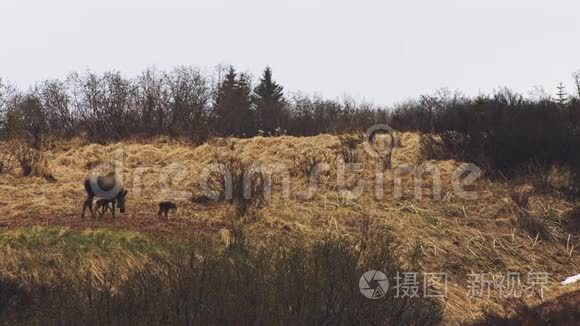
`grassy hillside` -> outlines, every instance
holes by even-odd
[[[348,141],[334,136],[220,139],[195,147],[188,143],[161,139],[148,142],[126,142],[107,145],[90,144],[80,140],[55,142],[46,156],[49,170],[55,180],[38,177],[21,178],[17,169],[0,175],[0,237],[4,276],[22,282],[36,278],[33,284],[40,284],[51,278],[40,273],[55,273],[43,266],[66,266],[71,268],[69,257],[83,257],[75,260],[81,266],[106,270],[111,261],[121,261],[122,270],[133,270],[153,259],[168,259],[172,257],[191,257],[192,252],[202,257],[223,254],[223,230],[243,232],[243,247],[258,254],[262,248],[299,244],[315,247],[330,236],[354,244],[372,229],[396,245],[396,269],[420,272],[448,272],[448,297],[440,302],[447,322],[476,320],[486,308],[504,314],[503,298],[475,299],[467,297],[467,274],[471,272],[507,273],[549,272],[550,278],[546,299],[578,288],[560,286],[559,282],[568,276],[580,273],[579,234],[574,227],[579,215],[573,204],[544,187],[566,177],[566,171],[555,168],[539,183],[534,175],[504,182],[490,181],[483,176],[465,189],[477,193],[477,199],[463,199],[453,190],[452,177],[462,163],[453,160],[421,162],[418,134],[400,134],[400,145],[393,153],[393,169],[383,170],[359,143],[352,150],[345,147]],[[205,167],[212,163],[225,161],[230,157],[237,157],[246,164],[260,163],[273,173],[272,196],[263,207],[253,209],[245,218],[234,218],[229,203],[204,201],[199,183]],[[114,221],[108,213],[103,219],[79,218],[84,194],[82,179],[96,166],[118,158],[129,193],[126,214],[118,214]],[[433,197],[433,180],[428,172],[422,177],[422,196],[416,196],[414,176],[400,168],[428,163],[441,174],[441,199]],[[321,173],[317,191],[309,200],[299,194],[307,189],[309,165],[313,160],[329,164],[328,170]],[[339,181],[339,167],[335,159],[336,153],[346,152],[361,165],[359,171],[346,171],[343,182]],[[170,198],[180,207],[167,221],[157,219],[157,202]],[[352,275],[352,290],[359,298],[356,273],[371,269],[369,260],[355,260]],[[359,181],[366,184],[359,198],[347,198],[341,194],[342,185],[351,190]],[[290,196],[285,198],[282,183],[285,170],[290,177]],[[402,174],[402,190],[399,196],[394,186],[397,172]],[[383,197],[375,195],[376,179],[383,182]],[[386,244],[365,242],[370,247],[380,247]],[[199,253],[199,246],[207,247],[208,253]],[[538,303],[538,298],[529,298],[529,304]]]
[[[295,242],[281,241],[266,247],[248,247],[223,250],[200,237],[188,243],[191,248],[174,243],[170,245],[133,232],[98,230],[75,231],[64,228],[31,227],[2,233],[3,248],[0,252],[0,320],[8,324],[58,324],[69,323],[86,325],[167,324],[346,324],[350,321],[373,324],[386,322],[407,324],[417,322],[426,325],[437,325],[442,318],[442,303],[432,299],[400,300],[386,297],[381,305],[369,305],[369,301],[352,288],[352,283],[368,268],[379,268],[389,273],[403,270],[396,258],[397,248],[390,239],[367,233],[375,246],[363,251],[353,241],[329,235],[309,247]]]

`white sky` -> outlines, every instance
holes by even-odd
[[[391,1],[295,0],[194,1],[108,0],[93,1],[75,0],[0,0],[0,75],[24,88],[41,79],[64,76],[74,70],[119,70],[131,78],[145,68],[153,66],[162,69],[188,64],[209,68],[217,64],[232,64],[257,76],[267,64],[273,68],[274,78],[290,92],[299,90],[309,94],[318,93],[326,97],[337,97],[347,94],[381,104],[388,104],[444,87],[469,93],[488,92],[499,86],[507,86],[525,93],[538,84],[553,94],[558,81],[564,81],[572,92],[571,73],[580,69],[580,0],[410,0]]]

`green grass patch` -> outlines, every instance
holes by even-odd
[[[0,232],[0,246],[18,250],[41,251],[49,253],[56,252],[63,254],[73,254],[94,253],[98,254],[107,253],[113,251],[119,251],[131,253],[150,254],[161,254],[165,253],[172,247],[179,246],[174,243],[161,243],[151,240],[149,237],[138,232],[101,229],[73,230],[69,228],[57,227],[48,227],[34,226],[27,228],[23,228]]]

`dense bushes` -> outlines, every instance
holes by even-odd
[[[492,311],[487,311],[480,320],[471,324],[473,326],[504,326],[527,325],[570,325],[577,324],[580,319],[580,311],[577,306],[580,302],[580,291],[576,290],[544,302],[536,306],[531,306],[522,301],[513,300],[506,302],[504,310],[511,311],[510,316],[506,317],[498,314]]]
[[[231,204],[235,209],[236,217],[247,217],[251,210],[260,207],[266,202],[269,197],[268,193],[271,189],[271,181],[269,176],[257,165],[245,164],[238,158],[233,155],[216,156],[214,170],[209,173],[207,180],[207,190],[215,199],[223,200]]]
[[[406,104],[393,113],[392,121],[396,128],[422,132],[422,150],[427,159],[442,159],[453,158],[475,163],[487,169],[488,175],[508,177],[531,165],[541,168],[553,165],[565,165],[577,170],[580,164],[580,101],[574,97],[562,102],[547,98],[532,100],[504,89],[491,96],[480,96],[473,99],[457,96],[439,96],[424,98],[420,101]]]
[[[148,324],[182,325],[203,324],[296,324],[300,325],[323,324],[404,324],[431,325],[440,323],[442,310],[441,303],[435,300],[419,298],[394,298],[395,290],[392,285],[383,299],[373,301],[362,296],[357,285],[362,273],[370,269],[380,269],[392,277],[400,269],[397,256],[399,252],[393,242],[378,234],[369,236],[366,245],[358,241],[330,236],[312,245],[298,242],[270,243],[241,253],[211,249],[201,241],[194,246],[195,252],[188,257],[181,255],[154,258],[141,263],[132,262],[131,266],[123,264],[109,264],[109,268],[96,274],[93,270],[73,268],[74,259],[63,265],[52,263],[54,282],[43,284],[26,284],[27,280],[2,276],[0,303],[0,317],[4,322],[33,323],[41,321],[45,324],[137,325]]]

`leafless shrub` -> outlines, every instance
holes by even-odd
[[[382,170],[391,169],[392,167],[392,154],[399,142],[397,135],[394,131],[390,132],[382,132],[378,131],[369,135],[368,136],[369,146],[368,150],[372,150],[378,159],[381,164]]]
[[[580,206],[576,206],[575,208],[570,211],[567,215],[565,220],[564,221],[564,229],[571,233],[576,233],[580,232]]]
[[[573,73],[574,82],[576,87],[577,92],[577,96],[580,100],[580,71],[576,71],[578,72]]]
[[[73,90],[73,101],[75,104],[75,110],[79,115],[79,121],[81,125],[87,133],[88,137],[93,141],[102,142],[124,138],[128,136],[136,125],[134,107],[136,88],[132,82],[124,77],[118,72],[107,72],[101,75],[89,72],[84,75],[73,74],[69,77],[69,81],[70,86]]]
[[[532,194],[532,190],[528,188],[524,187],[522,189],[518,189],[510,194],[510,197],[517,206],[521,209],[526,209],[529,207],[529,203],[530,197]]]
[[[337,155],[346,163],[358,163],[360,160],[357,150],[357,146],[362,143],[362,136],[358,134],[354,135],[348,135],[339,137],[340,144],[337,149]]]
[[[533,188],[528,192],[532,192],[536,194],[541,194],[552,193],[557,190],[551,185],[550,178],[550,171],[549,167],[534,163],[525,164],[522,168],[516,170],[515,175],[523,178],[527,178],[531,179],[531,183]]]
[[[4,145],[0,147],[0,174],[4,173],[12,169],[12,166],[14,162],[14,158],[13,153],[9,150],[9,146],[5,145],[7,144],[1,144]]]
[[[518,220],[518,224],[520,228],[528,232],[531,237],[538,237],[543,240],[552,240],[552,235],[549,226],[546,220],[540,217],[528,214],[524,214],[519,216]]]
[[[190,199],[191,203],[197,204],[201,204],[203,205],[208,204],[212,202],[211,198],[204,194],[195,193]]]
[[[220,231],[220,236],[226,248],[230,250],[235,250],[244,248],[244,241],[245,243],[244,235],[242,229],[238,228],[233,229],[225,228]]]
[[[56,181],[49,168],[48,167],[48,163],[44,155],[43,151],[30,147],[27,143],[21,140],[12,140],[10,143],[10,147],[15,159],[18,163],[21,169],[22,176],[26,177],[33,176],[43,177],[49,181]]]
[[[34,91],[34,93],[39,100],[39,102],[46,117],[46,122],[51,135],[51,136],[68,137],[74,135],[76,125],[75,116],[72,109],[71,99],[68,93],[67,85],[63,82],[58,80],[47,80],[40,84]]]
[[[236,216],[232,215],[230,216],[231,220],[229,226],[220,230],[219,234],[222,241],[227,251],[236,251],[242,254],[246,249],[246,240],[242,222],[236,221]]]
[[[167,84],[168,99],[166,115],[167,127],[167,132],[173,136],[178,136],[187,137],[195,141],[203,141],[207,136],[207,131],[205,127],[197,128],[193,126],[199,126],[200,121],[204,121],[206,117],[207,106],[211,95],[209,87],[206,79],[198,68],[182,66],[174,69],[163,76]]]
[[[313,243],[286,239],[270,240],[262,246],[249,246],[240,254],[240,250],[220,250],[209,245],[210,239],[200,236],[188,244],[196,252],[171,251],[169,255],[157,253],[128,255],[128,260],[111,257],[106,271],[96,268],[91,257],[73,255],[76,259],[55,258],[51,255],[27,254],[24,262],[31,271],[23,273],[19,269],[23,262],[13,264],[17,269],[8,269],[0,275],[3,308],[0,312],[0,320],[6,324],[32,324],[39,320],[46,324],[71,324],[96,325],[101,323],[127,325],[158,324],[174,325],[255,324],[258,319],[264,324],[291,324],[295,325],[326,324],[338,325],[355,321],[360,324],[419,325],[440,325],[442,318],[443,308],[440,300],[421,296],[411,300],[397,298],[394,287],[390,286],[379,304],[372,304],[352,285],[363,273],[371,269],[382,271],[390,276],[398,272],[413,271],[401,265],[400,252],[385,231],[367,235],[368,246],[344,237],[328,235]],[[242,243],[235,231],[227,230],[227,243]],[[48,279],[29,277],[33,273],[54,275]],[[94,245],[109,248],[98,238]],[[86,239],[80,235],[73,238],[84,244]],[[146,243],[135,247],[139,250],[150,246]],[[418,292],[423,293],[423,283],[418,285]],[[104,257],[97,256],[97,262],[105,261]],[[53,265],[47,272],[46,263]]]
[[[533,193],[533,187],[523,187],[518,189],[511,194],[510,197],[514,205],[515,220],[511,220],[516,226],[525,231],[532,237],[537,237],[543,240],[548,240],[552,239],[552,232],[550,226],[550,222],[547,218],[536,216],[529,211],[529,205],[530,197]]]
[[[263,171],[252,165],[246,165],[237,157],[232,155],[227,158],[223,157],[217,159],[216,163],[218,168],[210,173],[207,183],[209,189],[221,199],[232,204],[236,208],[237,216],[242,217],[247,216],[251,209],[259,208],[266,202],[271,184],[270,176],[265,176]]]
[[[451,158],[461,158],[464,153],[463,147],[467,146],[469,138],[462,134],[452,131],[448,131],[435,135],[429,133],[421,134],[420,143],[420,155],[425,159],[443,160]]]
[[[324,156],[318,156],[314,154],[308,153],[309,154],[302,155],[294,159],[294,163],[292,171],[294,175],[299,175],[309,177],[317,166],[330,160]]]

